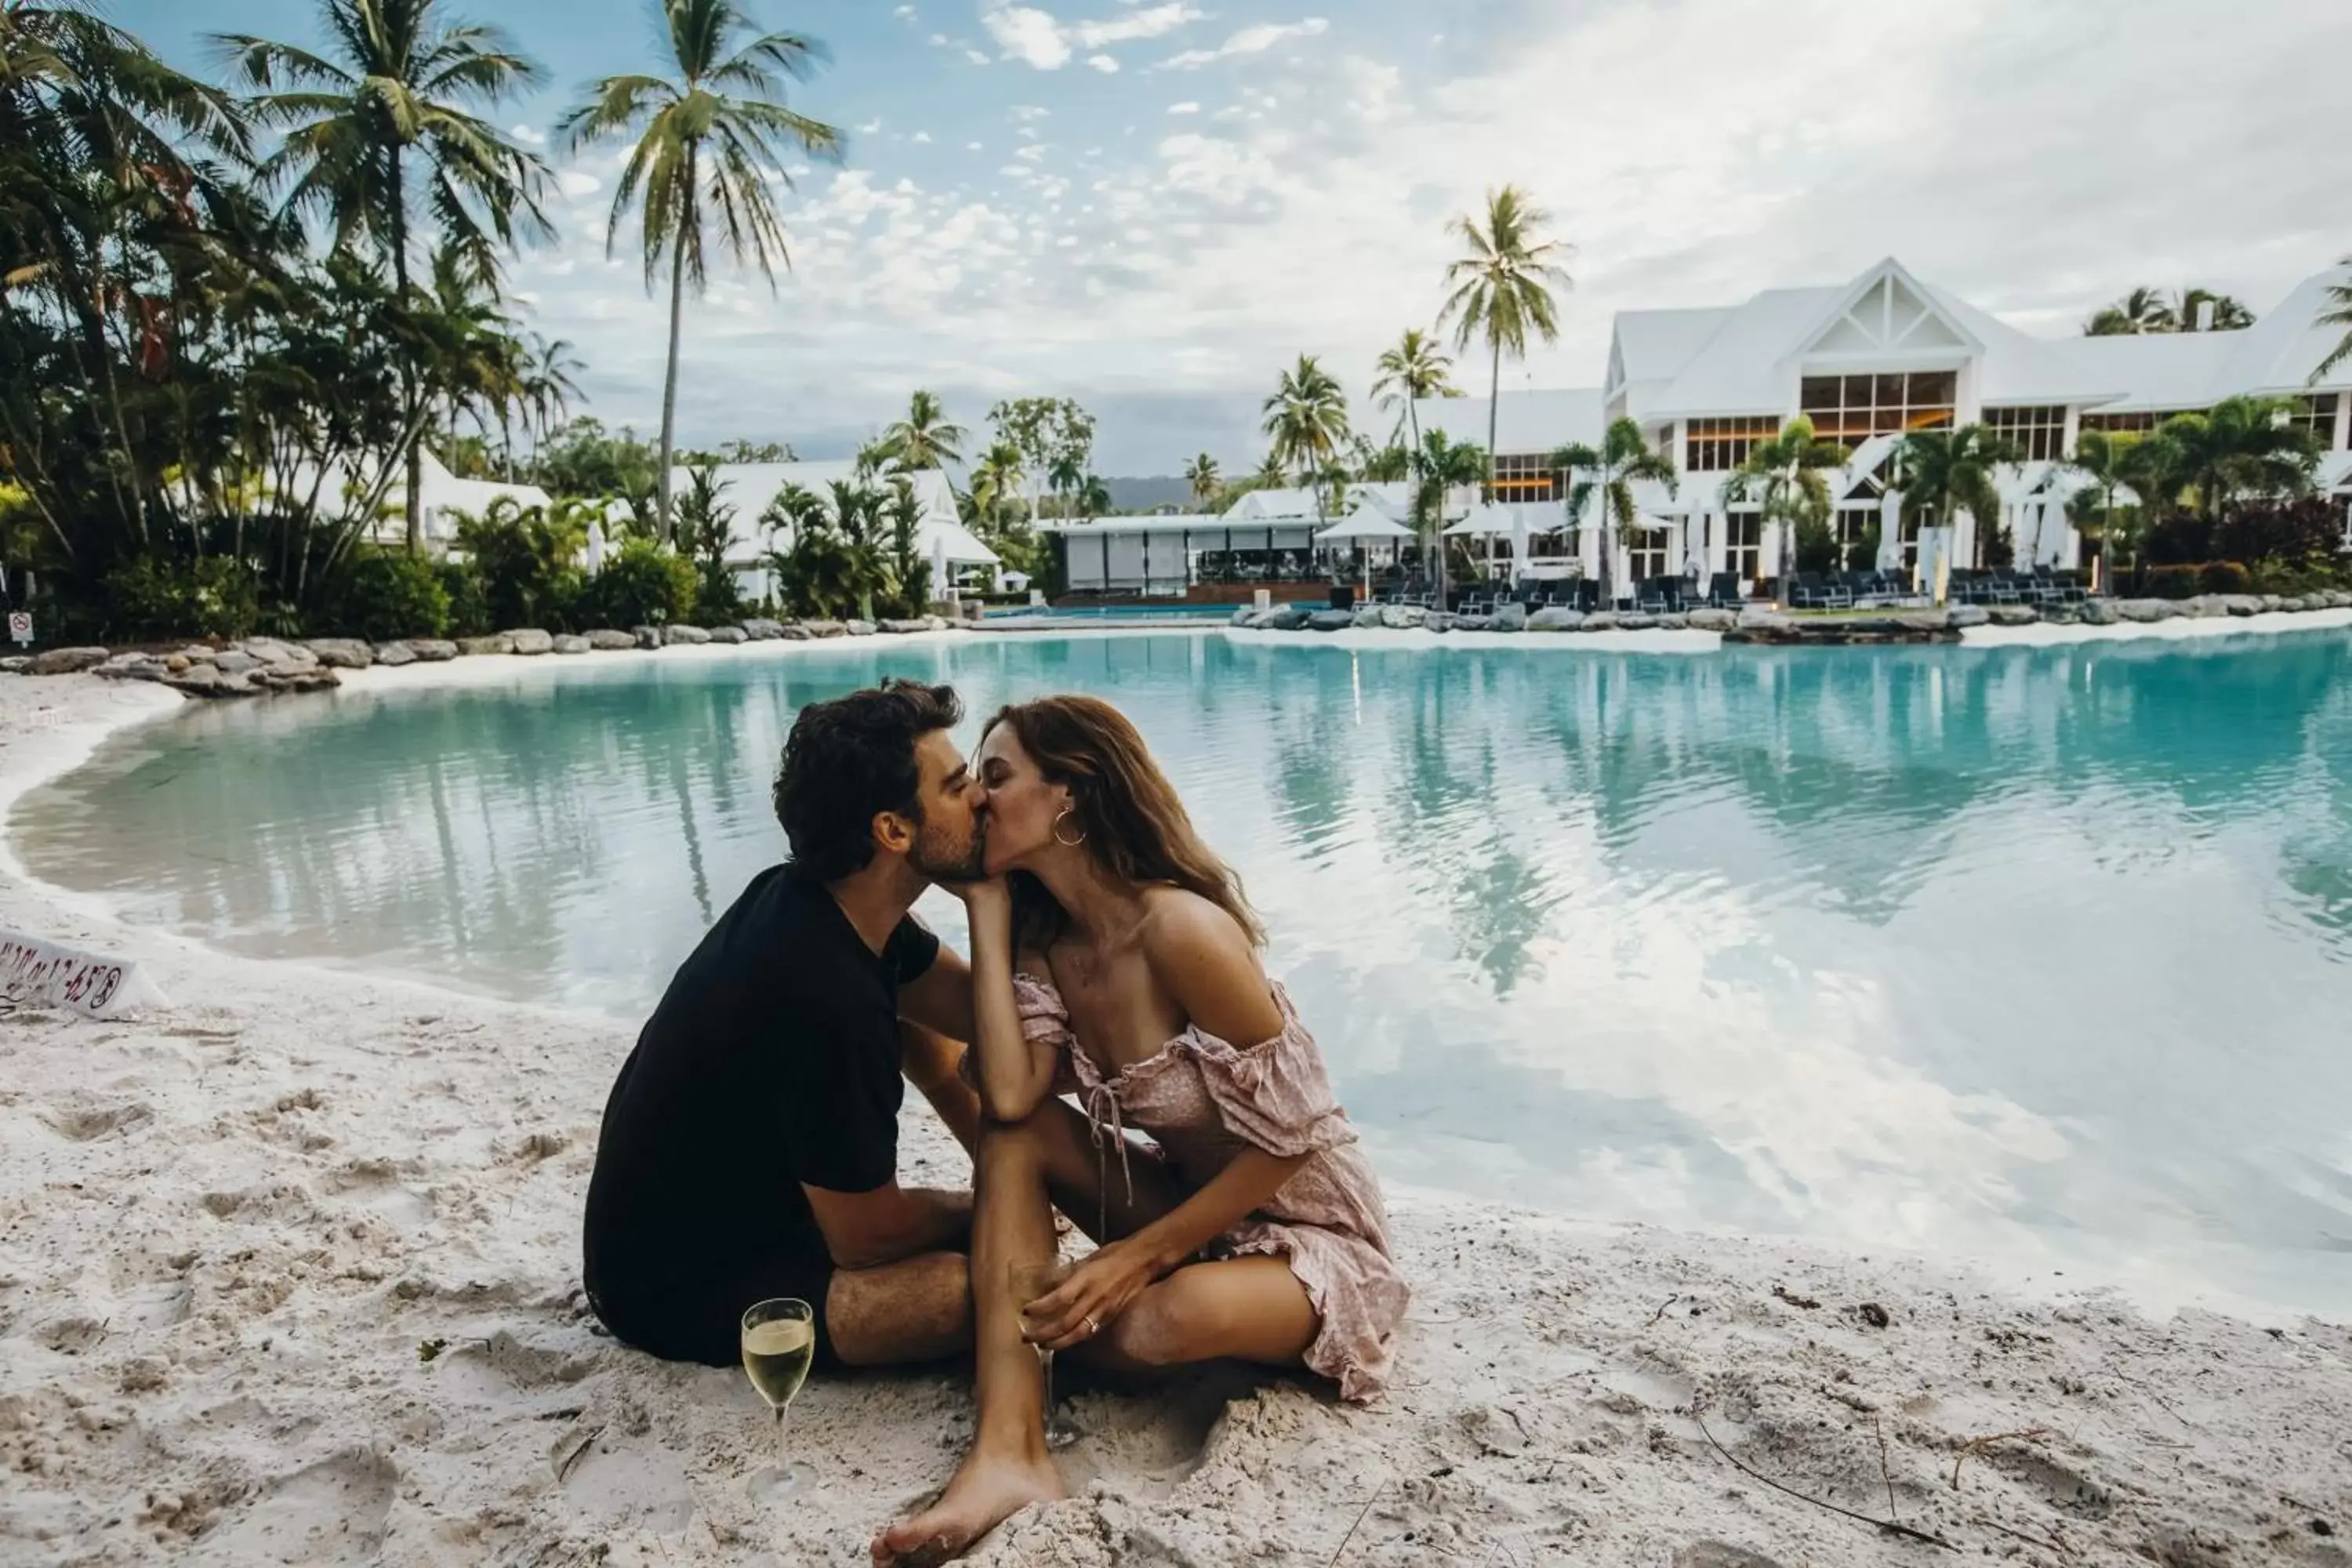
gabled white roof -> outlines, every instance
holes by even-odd
[[[1679,374],[1734,312],[1734,307],[1622,311],[1616,316],[1612,335],[1612,366],[1622,374],[1622,382],[1612,376],[1612,392],[1620,384],[1669,382]]]
[[[1714,331],[1643,410],[1645,419],[1780,414],[1794,404],[1794,372],[1789,360],[1802,341],[1829,323],[1832,310],[1848,289],[1815,288],[1765,290],[1723,316]]]
[[[1575,388],[1504,393],[1494,445],[1497,455],[1547,454],[1573,442],[1597,446],[1602,436],[1602,397],[1599,388]],[[1443,432],[1450,441],[1486,447],[1489,438],[1486,398],[1418,399],[1416,412],[1421,430]]]
[[[1331,516],[1328,491],[1307,488],[1284,488],[1252,490],[1238,498],[1234,506],[1217,519],[1192,518],[1195,528],[1215,523],[1254,523],[1273,521],[1328,521]],[[1351,483],[1346,488],[1349,500],[1370,494],[1392,516],[1402,516],[1410,508],[1410,485],[1401,482]]]
[[[2311,389],[2309,379],[2318,365],[2343,342],[2347,329],[2341,325],[2321,326],[2317,318],[2336,306],[2327,294],[2331,285],[2352,284],[2352,268],[2338,266],[2305,279],[2251,328],[2240,332],[2186,334],[2197,338],[2224,338],[2234,348],[2221,373],[2231,391],[2271,395],[2298,394]],[[2352,388],[2352,359],[2347,359],[2316,384],[2318,388]]]

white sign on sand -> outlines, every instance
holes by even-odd
[[[33,640],[34,636],[32,616],[26,612],[18,611],[9,613],[7,619],[8,635],[13,642],[21,645],[29,645]]]
[[[168,1006],[167,1001],[134,962],[88,953],[11,931],[0,930],[0,998],[24,1005],[62,1006],[96,1017],[113,1017],[144,1007]]]

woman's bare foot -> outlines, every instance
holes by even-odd
[[[892,1568],[929,1568],[959,1556],[996,1525],[1027,1504],[1056,1501],[1068,1495],[1052,1463],[1041,1451],[1033,1457],[994,1455],[975,1449],[967,1458],[943,1495],[929,1510],[883,1531],[871,1544],[875,1563]]]

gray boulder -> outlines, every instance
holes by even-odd
[[[543,656],[553,651],[553,637],[544,629],[522,628],[509,631],[503,634],[510,643],[510,652],[523,656]]]
[[[2285,602],[2281,595],[2273,594],[2261,595],[2262,610],[2268,612],[2275,612],[2284,607]]]
[[[460,655],[470,657],[511,655],[515,650],[511,636],[502,633],[481,637],[456,638],[457,649]]]
[[[1992,618],[1990,608],[1982,605],[1958,605],[1948,607],[1948,626],[1955,630],[1989,625]]]
[[[2191,618],[2210,618],[2222,616],[2228,614],[2225,603],[2219,595],[2202,595],[2179,602],[2180,615]]]
[[[1352,625],[1359,629],[1382,627],[1385,624],[1382,614],[1382,606],[1372,605],[1359,606],[1353,613]]]
[[[1617,614],[1616,627],[1621,630],[1645,630],[1657,628],[1660,621],[1656,616],[1637,612]]]
[[[1585,632],[1603,632],[1618,629],[1621,622],[1621,613],[1613,610],[1601,610],[1583,616],[1580,629]]]
[[[341,685],[340,677],[331,669],[316,664],[308,667],[264,666],[247,674],[244,679],[263,690],[275,693],[302,693],[333,689]]]
[[[408,639],[406,645],[419,662],[445,662],[455,659],[459,654],[457,644],[451,639]]]
[[[169,672],[163,659],[141,652],[125,652],[114,655],[92,668],[89,672],[101,678],[115,679],[154,679]]]
[[[1400,605],[1380,606],[1381,625],[1391,629],[1418,629],[1423,626],[1429,613],[1425,606]]]
[[[1686,617],[1688,626],[1693,629],[1719,632],[1734,629],[1738,622],[1738,613],[1724,608],[1707,607],[1690,611]]]
[[[844,623],[844,634],[852,637],[869,637],[877,635],[877,627],[874,622],[852,618]]]
[[[1307,616],[1307,625],[1310,629],[1319,632],[1333,632],[1353,628],[1355,622],[1354,612],[1350,610],[1326,609],[1313,612]]]
[[[710,628],[709,640],[718,645],[740,646],[751,640],[748,633],[738,626],[726,626]]]
[[[1492,618],[1494,631],[1500,633],[1518,633],[1528,629],[1529,614],[1524,605],[1514,602],[1500,605]]]
[[[641,626],[632,629],[632,634],[635,639],[635,646],[640,649],[649,650],[660,648],[666,645],[663,628],[650,626]]]
[[[597,651],[619,651],[637,648],[640,645],[639,637],[631,633],[610,629],[597,629],[586,634],[586,639],[591,648]]]
[[[591,651],[593,646],[586,637],[574,635],[559,635],[551,638],[551,653],[560,656],[573,656],[583,655]]]
[[[1784,633],[1793,631],[1796,625],[1790,616],[1776,610],[1750,606],[1738,611],[1735,628],[1739,630]]]
[[[371,650],[373,663],[390,668],[403,667],[416,662],[418,656],[407,644],[401,642],[387,642],[376,646]]]
[[[1309,614],[1304,607],[1295,605],[1285,605],[1275,607],[1258,617],[1255,624],[1261,629],[1282,631],[1304,630],[1309,624]]]
[[[751,617],[744,620],[740,625],[750,639],[757,641],[776,640],[781,637],[782,630],[782,624],[774,620],[762,617]]]
[[[1452,620],[1452,629],[1464,632],[1485,632],[1494,629],[1493,616],[1481,615],[1455,615]]]
[[[933,629],[929,618],[894,618],[882,620],[879,624],[880,632],[887,635],[901,636],[926,633]]]
[[[1431,610],[1425,614],[1423,624],[1424,629],[1436,633],[1451,632],[1459,623],[1462,618],[1449,612]]]
[[[661,634],[664,646],[702,646],[710,642],[711,635],[708,630],[695,626],[678,624],[666,626]]]
[[[832,620],[817,620],[803,623],[803,628],[810,637],[823,639],[841,637],[846,634],[846,628],[843,622]]]
[[[2309,612],[2320,610],[2329,607],[2327,596],[2323,593],[2313,593],[2303,596],[2300,600],[2292,602],[2292,607],[2304,612]]]
[[[1657,625],[1660,630],[1680,630],[1688,629],[1689,625],[1687,613],[1676,612],[1670,612],[1657,616]]]
[[[1229,625],[1236,627],[1244,628],[1248,627],[1256,613],[1254,606],[1244,605],[1236,607],[1229,620]]]
[[[778,627],[777,637],[779,640],[794,641],[802,641],[810,640],[812,635],[808,627],[798,623],[784,623]]]
[[[2221,604],[2228,614],[2233,616],[2250,616],[2262,612],[2264,606],[2261,597],[2249,595],[2230,595],[2221,596]]]
[[[192,663],[186,670],[163,676],[162,684],[192,696],[202,698],[230,698],[257,696],[260,690],[247,674],[224,672],[215,664]]]
[[[2120,601],[2116,605],[2117,613],[2124,621],[2146,624],[2178,618],[2180,613],[2176,602],[2158,599]]]
[[[39,677],[76,673],[93,668],[110,659],[110,650],[100,647],[71,647],[51,649],[32,656],[26,672]]]
[[[2081,606],[2075,603],[2056,602],[2042,607],[2039,613],[2044,622],[2054,625],[2074,625],[2081,620]]]
[[[2082,609],[2082,621],[2087,625],[2108,626],[2118,624],[2122,618],[2113,600],[2101,598],[2087,601]]]
[[[2034,607],[2024,605],[2003,605],[1990,606],[1988,612],[1992,624],[2006,626],[2017,626],[2035,624],[2042,618]]]
[[[2334,590],[2326,595],[2329,608],[2338,609],[2352,608],[2352,591]]]
[[[1953,624],[1949,611],[1944,609],[1927,608],[1901,613],[1893,617],[1895,624],[1905,630],[1921,632],[1940,632],[1951,629]]]
[[[268,637],[252,637],[237,645],[242,650],[260,661],[263,666],[283,668],[315,668],[321,662],[309,648]]]
[[[1580,611],[1563,606],[1548,606],[1535,612],[1528,618],[1526,629],[1530,632],[1571,632],[1579,630],[1586,618]]]
[[[374,661],[371,646],[362,640],[343,638],[313,638],[302,644],[322,665],[336,668],[365,669]]]
[[[261,660],[240,649],[233,648],[216,655],[212,663],[225,674],[241,674],[263,667]]]
[[[21,674],[26,672],[32,661],[30,656],[13,655],[0,658],[0,673],[10,674]]]

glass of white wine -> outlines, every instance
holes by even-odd
[[[752,1475],[746,1486],[756,1501],[786,1500],[802,1490],[810,1479],[806,1467],[793,1464],[789,1453],[788,1408],[803,1384],[813,1361],[815,1335],[814,1310],[806,1301],[796,1299],[774,1299],[757,1302],[743,1313],[740,1329],[741,1360],[751,1384],[776,1415],[778,1467]]]
[[[1056,1258],[1029,1261],[1017,1260],[1008,1265],[1008,1287],[1013,1304],[1025,1334],[1039,1326],[1028,1317],[1027,1307],[1058,1289],[1072,1275],[1073,1265]],[[1079,1433],[1056,1409],[1053,1394],[1054,1350],[1039,1345],[1034,1347],[1043,1371],[1045,1436],[1048,1449],[1060,1449],[1076,1441]]]

